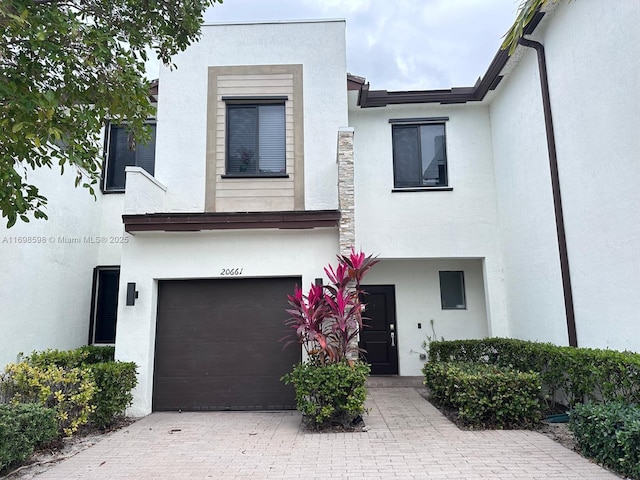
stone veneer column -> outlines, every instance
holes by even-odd
[[[340,254],[345,255],[349,253],[351,248],[355,246],[355,209],[354,186],[354,153],[353,149],[354,129],[350,127],[344,127],[339,129],[338,134],[338,150],[337,154],[338,172],[338,183],[339,209],[341,216],[339,224],[339,232]]]

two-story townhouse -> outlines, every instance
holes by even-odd
[[[154,149],[130,148],[126,135],[114,125],[106,128],[104,181],[96,203],[47,172],[38,172],[44,185],[52,185],[50,221],[13,227],[5,236],[44,237],[45,243],[1,245],[7,257],[3,299],[1,364],[14,360],[17,352],[51,347],[68,348],[87,343],[115,343],[117,358],[138,363],[139,383],[130,413],[136,416],[163,409],[246,409],[291,407],[294,396],[278,379],[301,357],[299,348],[282,349],[286,300],[293,287],[323,280],[322,267],[353,245],[381,258],[366,280],[369,325],[360,338],[375,375],[420,375],[424,340],[433,334],[449,339],[495,335],[597,347],[640,350],[638,325],[640,228],[635,218],[640,205],[636,184],[639,118],[638,95],[633,93],[640,66],[631,60],[636,49],[638,12],[631,0],[610,5],[583,0],[545,6],[526,32],[529,40],[511,55],[499,51],[482,80],[472,87],[432,91],[392,92],[371,89],[361,77],[347,76],[344,21],[281,22],[204,26],[202,40],[175,58],[178,70],[161,69]],[[543,65],[539,44],[545,46],[546,72]]]

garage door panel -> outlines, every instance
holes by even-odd
[[[285,349],[280,339],[288,333],[283,323],[286,318],[287,296],[300,281],[299,277],[270,279],[196,280],[159,281],[153,403],[153,410],[208,410],[231,409],[235,410],[295,408],[293,388],[283,384],[279,379],[301,360],[300,345],[291,345]]]
[[[199,343],[191,345],[187,350],[183,343],[166,343],[161,350],[163,354],[156,359],[156,369],[168,377],[184,376],[187,371],[191,377],[229,373],[238,376],[255,374],[260,375],[265,375],[281,373],[283,375],[291,370],[294,364],[300,360],[299,349],[294,345],[287,347],[283,352],[282,348],[283,344],[279,342],[267,342],[259,343],[249,346],[244,342],[228,342],[224,345]],[[283,356],[283,362],[276,364],[264,360],[266,356]]]
[[[280,384],[276,388],[269,382],[265,382],[262,376],[236,378],[232,376],[225,376],[216,378],[205,378],[177,377],[167,384],[161,379],[158,386],[164,389],[170,388],[175,389],[175,393],[165,406],[164,410],[183,410],[187,411],[208,410],[272,410],[295,409],[294,392],[290,385],[283,388],[291,395],[283,396]],[[250,406],[246,402],[240,401],[248,390],[252,391],[256,399]],[[210,394],[215,391],[215,395]]]

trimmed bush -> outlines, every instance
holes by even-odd
[[[33,366],[28,363],[24,362],[17,364],[9,364],[2,379],[2,387],[6,396],[13,405],[24,403],[39,403],[55,411],[59,434],[71,435],[82,425],[86,424],[90,414],[95,408],[92,401],[96,392],[96,386],[91,374],[88,370],[79,368],[65,368],[54,365],[44,366]]]
[[[570,413],[569,428],[573,432],[583,454],[621,474],[636,480],[640,480],[640,406],[626,404],[622,402],[611,402],[606,404],[591,404],[577,405]]]
[[[541,390],[539,374],[531,372],[526,373],[491,365],[462,363],[430,362],[423,367],[426,385],[429,389],[435,402],[444,406],[457,409],[459,418],[464,425],[475,428],[528,428],[536,425],[541,420]]]
[[[55,439],[57,435],[56,419],[54,411],[36,403],[37,404],[0,405],[0,471],[10,466],[23,462],[33,453],[34,449]]]
[[[133,363],[113,361],[115,349],[109,346],[84,346],[77,349],[65,351],[51,349],[41,352],[34,352],[24,360],[24,364],[43,372],[52,369],[57,371],[72,372],[81,371],[82,375],[95,384],[94,392],[90,401],[91,410],[88,417],[89,421],[99,428],[104,429],[113,423],[117,416],[122,414],[131,403],[133,397],[131,391],[137,383],[136,372],[136,365]],[[41,396],[28,394],[23,384],[17,391],[15,386],[10,387],[15,391],[8,398],[13,398],[16,392],[21,394],[14,399],[14,403],[23,401],[23,398],[36,398]],[[87,421],[84,414],[77,426],[70,429],[67,425],[64,433],[68,434]],[[47,401],[48,406],[52,406],[51,401]],[[30,375],[35,375],[32,370]],[[19,367],[25,369],[28,367]]]
[[[333,425],[349,426],[357,417],[365,412],[364,404],[366,399],[366,392],[365,383],[370,371],[370,365],[357,361],[351,366],[347,362],[333,363],[322,365],[307,362],[296,365],[291,373],[285,375],[282,379],[286,384],[293,384],[295,389],[297,408],[305,417],[312,428],[320,429]]]
[[[110,362],[114,361],[115,353],[115,347],[109,346],[102,346],[86,345],[73,350],[62,350],[50,349],[40,352],[34,352],[23,360],[34,366],[49,366],[53,365],[66,368],[77,368],[83,365]]]
[[[531,371],[539,373],[542,381],[543,391],[551,406],[557,403],[562,403],[570,406],[586,401],[607,402],[620,400],[632,403],[640,403],[640,354],[629,352],[556,346],[548,343],[539,343],[512,339],[490,338],[479,340],[434,341],[430,343],[429,358],[431,362],[444,361],[456,361],[491,364],[523,371]]]
[[[94,397],[95,410],[90,414],[90,421],[99,428],[104,428],[112,424],[116,417],[123,414],[125,410],[131,403],[133,398],[131,391],[137,383],[136,366],[134,362],[112,362],[97,363],[87,366],[96,385],[97,391]]]

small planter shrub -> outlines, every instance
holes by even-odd
[[[365,383],[370,371],[369,365],[362,362],[355,362],[351,365],[346,362],[319,365],[315,363],[307,362],[296,365],[291,373],[285,375],[283,379],[286,384],[293,384],[295,388],[297,408],[305,416],[312,428],[321,429],[336,425],[340,425],[346,428],[360,415],[365,412],[364,403],[366,399],[366,392]]]
[[[291,316],[284,323],[292,329],[292,334],[287,344],[296,343],[302,345],[307,354],[308,361],[294,367],[293,372],[282,377],[283,382],[295,386],[297,407],[315,428],[322,428],[338,423],[346,427],[359,415],[363,413],[366,394],[365,381],[371,369],[368,365],[357,360],[360,352],[358,345],[358,335],[363,326],[362,316],[365,306],[361,301],[364,292],[360,289],[361,280],[378,261],[362,252],[357,253],[352,249],[351,254],[338,256],[339,263],[336,268],[330,265],[325,268],[325,273],[330,281],[330,285],[312,285],[306,296],[298,286],[292,295],[287,296],[291,308],[286,311]]]
[[[570,413],[569,428],[574,434],[580,448],[584,455],[613,470],[632,479],[640,480],[640,406],[626,404],[622,402],[612,402],[605,404],[590,404],[576,405]]]
[[[21,363],[9,365],[0,383],[0,395],[5,401],[14,404],[29,402],[40,402],[56,411],[60,435],[71,435],[80,427],[89,421],[99,428],[105,428],[112,424],[118,415],[122,414],[132,400],[131,391],[137,383],[136,372],[136,365],[132,363],[113,361],[114,347],[92,346],[85,346],[77,349],[67,351],[53,350],[34,352]]]
[[[428,362],[423,368],[426,386],[430,389],[434,401],[445,407],[457,409],[460,422],[467,426],[475,428],[529,428],[539,423],[541,415],[540,377],[534,373],[526,373],[490,365],[440,362]]]
[[[10,403],[14,405],[22,403],[39,403],[55,411],[59,434],[71,435],[82,425],[86,424],[95,407],[92,403],[96,390],[96,386],[90,372],[85,369],[77,368],[66,369],[55,365],[45,366],[34,366],[24,362],[17,364],[9,364],[2,379],[2,386],[5,398],[10,398]]]
[[[97,387],[94,399],[95,409],[90,416],[90,421],[99,428],[105,428],[112,424],[117,417],[123,414],[125,410],[131,403],[133,398],[131,391],[137,383],[135,362],[118,362],[110,361],[87,366]]]
[[[55,412],[37,403],[35,404],[0,405],[0,472],[10,466],[21,463],[29,457],[37,447],[52,441],[57,437],[57,428]]]

